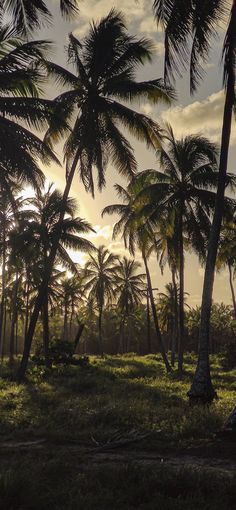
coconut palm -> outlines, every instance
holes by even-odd
[[[65,277],[62,281],[61,285],[62,291],[62,299],[64,311],[63,339],[63,340],[68,341],[69,337],[72,333],[72,322],[79,304],[81,305],[85,300],[85,295],[82,283],[82,278],[77,275],[70,277]]]
[[[114,226],[112,235],[115,239],[120,233],[124,241],[125,247],[129,249],[130,253],[134,256],[137,247],[141,252],[145,268],[147,280],[147,290],[150,301],[155,327],[157,340],[160,347],[161,352],[167,371],[171,371],[171,367],[169,363],[166,355],[159,324],[154,297],[151,277],[148,265],[148,258],[153,249],[155,237],[151,226],[148,220],[143,221],[140,217],[140,203],[136,200],[143,188],[150,183],[149,176],[144,174],[142,176],[139,174],[138,178],[134,179],[126,189],[116,183],[115,188],[119,197],[123,198],[123,203],[109,205],[103,209],[102,214],[118,214],[120,217]]]
[[[87,190],[94,193],[93,169],[97,167],[98,175],[98,185],[101,189],[105,184],[105,169],[109,159],[121,174],[129,177],[133,175],[136,169],[136,163],[131,146],[119,127],[127,128],[137,138],[146,142],[148,146],[154,148],[160,135],[159,125],[148,117],[133,110],[125,104],[145,97],[154,104],[162,100],[169,102],[172,95],[171,89],[166,89],[161,79],[142,82],[136,82],[135,77],[137,67],[151,60],[153,52],[152,43],[148,40],[129,36],[122,15],[113,10],[98,23],[91,25],[88,34],[81,43],[72,33],[69,37],[68,57],[70,62],[74,67],[75,73],[64,69],[52,63],[48,63],[48,70],[55,78],[58,83],[68,88],[56,100],[60,111],[64,105],[65,120],[70,126],[70,130],[58,128],[58,123],[53,122],[47,136],[47,140],[52,142],[59,139],[61,134],[67,135],[64,151],[67,170],[67,178],[60,215],[58,222],[58,232],[48,260],[47,269],[30,322],[27,340],[19,373],[19,379],[23,378],[25,373],[35,327],[47,284],[57,251],[61,225],[65,212],[65,206],[74,175],[77,169]]]
[[[171,363],[173,367],[175,364],[175,355],[179,340],[178,310],[179,294],[176,278],[179,272],[179,247],[177,223],[178,214],[173,209],[169,212],[167,212],[167,217],[163,218],[159,218],[157,227],[155,233],[155,247],[159,261],[161,272],[163,274],[166,263],[169,266],[172,277],[172,287],[174,294],[173,305],[174,309],[171,349]]]
[[[10,185],[9,178],[13,181],[24,182],[35,186],[43,184],[43,175],[39,165],[39,159],[47,163],[54,161],[58,162],[48,144],[32,133],[31,129],[39,131],[46,128],[53,115],[53,102],[39,97],[43,78],[42,73],[39,68],[39,63],[44,59],[48,44],[42,41],[23,42],[18,38],[13,30],[7,27],[0,27],[0,129],[0,165],[2,180],[5,175],[5,188],[7,193]],[[57,121],[60,122],[57,113]]]
[[[11,17],[14,27],[24,36],[30,35],[33,31],[38,29],[45,23],[49,23],[51,19],[51,13],[47,5],[48,2],[44,2],[43,0],[0,0],[0,12],[6,13]],[[79,12],[78,7],[78,0],[58,0],[63,17],[68,18],[72,18]]]
[[[95,302],[98,309],[98,322],[99,346],[101,357],[104,354],[103,349],[102,322],[104,307],[112,303],[115,295],[115,288],[116,266],[118,260],[118,256],[111,253],[103,245],[98,248],[96,255],[89,255],[89,259],[84,268],[84,291],[88,293],[88,300]]]
[[[44,276],[46,268],[48,255],[53,244],[55,235],[57,235],[57,230],[58,218],[60,214],[62,199],[62,194],[59,190],[53,189],[51,184],[46,191],[42,190],[38,190],[34,198],[28,199],[28,203],[34,207],[34,218],[19,232],[15,232],[15,244],[21,256],[27,256],[29,250],[32,254],[32,249],[37,250],[37,256],[35,260],[34,279],[36,282],[36,288],[38,288]],[[74,273],[78,273],[78,269],[67,250],[70,249],[82,251],[88,253],[94,249],[93,244],[87,239],[81,236],[90,232],[93,230],[90,224],[84,220],[75,216],[77,204],[74,199],[68,198],[66,206],[66,215],[61,224],[60,237],[55,263],[62,265]],[[47,285],[42,305],[42,309],[44,325],[44,336],[45,356],[47,361],[48,346],[49,342],[48,309],[48,302],[49,298]],[[49,285],[51,281],[52,276],[50,276]]]
[[[129,318],[134,312],[137,307],[141,302],[145,294],[146,286],[144,282],[145,274],[137,274],[137,270],[142,266],[134,260],[130,260],[125,257],[123,257],[119,262],[116,268],[115,283],[115,289],[117,300],[117,305],[121,316],[120,327],[120,334],[121,340],[120,344],[124,352],[125,348],[125,336],[124,332],[126,323]],[[126,346],[126,351],[127,350],[127,343]]]
[[[183,367],[184,317],[184,232],[188,235],[190,243],[203,251],[205,246],[204,239],[209,232],[211,215],[215,201],[215,190],[217,182],[217,172],[216,168],[217,156],[217,150],[215,145],[205,138],[197,135],[190,135],[180,140],[176,140],[170,125],[167,130],[167,146],[159,149],[157,153],[162,172],[154,170],[148,170],[143,173],[150,178],[151,184],[141,193],[149,199],[149,204],[146,208],[149,219],[158,223],[166,208],[165,216],[168,220],[169,211],[175,211],[178,249],[179,293],[179,346],[178,369],[181,374]]]
[[[162,23],[165,33],[165,74],[168,79],[176,72],[181,72],[181,64],[186,69],[186,62],[190,55],[190,85],[193,92],[204,75],[201,65],[207,58],[209,53],[210,41],[225,20],[226,28],[223,50],[223,80],[225,91],[225,103],[224,107],[217,192],[212,225],[208,246],[203,288],[201,312],[201,322],[199,336],[199,354],[197,367],[192,385],[188,396],[196,401],[211,402],[215,395],[210,376],[209,359],[210,319],[215,268],[223,211],[224,197],[227,175],[228,156],[230,140],[233,109],[235,104],[235,61],[236,39],[236,0],[229,2],[218,0],[213,1],[189,0],[182,2],[178,0],[154,0],[153,8],[158,23]]]

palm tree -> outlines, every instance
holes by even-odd
[[[149,201],[147,209],[149,219],[153,222],[158,224],[162,215],[167,211],[165,215],[168,221],[170,211],[175,211],[177,235],[178,250],[179,292],[179,345],[178,368],[182,374],[183,364],[184,318],[184,232],[188,234],[189,240],[194,244],[198,243],[199,249],[203,233],[208,234],[210,223],[210,214],[214,206],[215,194],[212,190],[217,186],[217,172],[216,168],[217,152],[215,145],[205,138],[197,135],[190,135],[180,140],[176,140],[170,125],[167,130],[167,147],[161,147],[157,153],[160,166],[164,173],[156,170],[148,170],[143,173],[150,178],[150,185],[147,185],[141,195],[146,197]]]
[[[11,181],[30,183],[35,186],[43,184],[43,175],[38,163],[40,159],[47,163],[54,161],[58,161],[47,143],[32,133],[31,129],[39,131],[46,128],[52,117],[60,124],[59,109],[55,118],[53,107],[53,102],[39,97],[43,78],[39,63],[43,61],[49,44],[41,41],[22,42],[11,28],[0,26],[0,141],[0,160],[1,178],[6,193],[9,193]]]
[[[176,348],[179,343],[179,333],[178,314],[179,292],[176,281],[179,270],[179,247],[177,223],[178,216],[175,210],[172,209],[167,215],[167,218],[159,219],[155,235],[155,247],[159,261],[161,272],[163,274],[165,266],[168,262],[172,277],[172,288],[174,293],[173,304],[174,308],[172,337],[171,346],[171,363],[173,367],[175,363]]]
[[[236,271],[236,227],[235,218],[233,218],[231,222],[226,224],[222,229],[220,239],[218,255],[217,261],[217,265],[218,269],[227,266],[229,273],[229,280],[231,292],[234,311],[235,318],[236,320],[236,300],[234,288],[234,279]]]
[[[148,257],[153,249],[154,235],[152,228],[149,221],[142,221],[142,216],[140,219],[140,203],[138,203],[137,198],[141,191],[149,182],[149,176],[144,174],[141,177],[140,173],[137,178],[132,181],[126,190],[121,186],[116,184],[115,186],[118,196],[122,198],[124,203],[111,205],[104,208],[102,212],[102,216],[105,214],[118,214],[120,218],[113,227],[113,237],[116,238],[121,232],[124,241],[125,247],[129,249],[130,253],[134,256],[136,247],[140,250],[143,258],[147,280],[147,290],[150,300],[155,327],[157,340],[160,347],[161,354],[166,367],[167,372],[171,372],[171,367],[167,358],[163,342],[158,319],[154,297],[151,277],[148,265]]]
[[[64,311],[63,339],[63,340],[68,341],[69,335],[71,338],[72,330],[72,322],[75,315],[76,309],[78,307],[78,303],[82,304],[85,299],[85,295],[82,283],[83,278],[79,277],[77,274],[71,277],[65,277],[62,281],[62,286],[61,284],[62,292],[62,296]],[[78,338],[78,331],[76,336]]]
[[[53,244],[55,235],[57,235],[57,226],[61,208],[62,198],[62,193],[58,190],[52,190],[52,185],[50,185],[47,191],[42,190],[38,190],[35,197],[27,200],[34,208],[34,219],[28,222],[24,229],[17,233],[15,242],[21,255],[27,255],[28,250],[37,249],[37,258],[35,262],[36,271],[34,277],[36,280],[36,287],[39,287],[46,269],[48,255]],[[61,264],[74,273],[78,273],[77,267],[71,258],[67,250],[70,249],[82,251],[87,253],[95,249],[92,243],[81,235],[89,233],[93,230],[90,224],[84,220],[75,216],[77,204],[74,199],[68,198],[66,206],[66,215],[61,224],[60,236],[55,264]],[[42,305],[42,309],[44,326],[44,336],[45,358],[48,362],[49,331],[48,318],[49,290],[47,285]],[[49,281],[49,287],[51,282],[52,274]]]
[[[98,321],[99,343],[99,347],[101,356],[104,356],[103,347],[102,324],[102,319],[104,308],[107,305],[111,303],[115,295],[115,288],[116,266],[118,260],[118,256],[111,253],[102,245],[98,248],[97,252],[94,256],[90,254],[88,262],[85,264],[84,273],[84,288],[85,292],[88,292],[88,301],[95,301],[98,309]]]
[[[122,15],[113,10],[98,23],[90,25],[89,33],[82,43],[71,34],[69,38],[68,57],[70,62],[74,67],[76,74],[52,63],[48,63],[48,69],[58,82],[69,89],[56,98],[60,112],[63,105],[65,116],[65,126],[70,123],[70,129],[59,129],[57,122],[52,123],[46,139],[52,142],[59,139],[61,134],[68,134],[64,149],[66,163],[67,177],[55,240],[49,256],[44,279],[37,298],[29,327],[26,343],[18,378],[22,379],[25,373],[36,323],[57,251],[61,225],[65,212],[65,206],[75,172],[78,170],[83,183],[88,190],[94,193],[93,167],[98,169],[98,185],[101,189],[105,184],[105,169],[109,159],[121,174],[129,177],[133,175],[136,170],[136,163],[131,146],[119,128],[119,124],[126,128],[139,139],[145,141],[149,147],[155,148],[160,132],[159,126],[148,117],[133,110],[124,104],[131,102],[135,99],[148,98],[151,102],[156,103],[162,100],[169,102],[173,94],[171,90],[164,87],[162,80],[154,80],[143,82],[138,82],[134,79],[137,67],[151,60],[153,52],[152,45],[149,40],[129,36]]]
[[[46,4],[43,0],[0,0],[0,13],[7,13],[12,18],[12,22],[15,28],[24,36],[28,36],[35,30],[39,29],[45,22],[49,23],[51,19],[51,13]],[[78,5],[78,0],[60,0],[60,7],[63,17],[68,18],[74,17],[79,12]]]
[[[115,281],[115,289],[117,300],[117,305],[121,316],[120,327],[120,332],[121,340],[120,345],[123,351],[128,351],[128,347],[125,341],[124,333],[125,325],[130,316],[134,313],[136,308],[141,302],[145,294],[146,288],[145,283],[144,285],[145,274],[136,274],[141,265],[134,260],[130,260],[125,257],[123,257],[119,262],[116,268]]]
[[[171,77],[175,71],[180,72],[180,63],[186,68],[186,60],[190,54],[190,81],[193,92],[204,75],[201,64],[208,56],[211,37],[214,36],[219,24],[229,16],[223,47],[223,63],[224,67],[223,80],[225,91],[225,100],[222,130],[217,192],[212,225],[208,246],[203,288],[201,312],[201,322],[199,336],[199,353],[198,362],[192,385],[188,394],[190,399],[205,402],[211,402],[215,395],[210,376],[209,359],[210,317],[216,260],[222,220],[225,189],[226,185],[228,158],[233,110],[235,102],[235,61],[236,39],[236,0],[227,3],[221,0],[212,1],[188,0],[181,2],[177,0],[155,0],[153,5],[157,22],[162,24],[165,31],[165,78]]]

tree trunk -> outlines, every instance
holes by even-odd
[[[199,351],[198,362],[192,385],[188,393],[190,400],[205,403],[209,403],[215,398],[216,394],[211,381],[209,356],[209,342],[210,320],[215,268],[220,232],[224,205],[224,196],[226,183],[229,145],[231,132],[232,112],[234,100],[234,55],[231,55],[232,68],[228,75],[222,131],[220,159],[217,190],[213,220],[210,234],[204,279],[201,310],[201,318],[199,336]],[[232,8],[229,29],[235,41],[236,35],[236,0],[234,0]]]
[[[171,372],[172,370],[167,357],[164,346],[161,333],[160,331],[158,319],[154,299],[150,274],[147,262],[146,256],[143,249],[142,254],[146,272],[148,289],[150,300],[153,317],[156,333],[157,339],[160,349],[161,353],[167,372]]]
[[[0,310],[0,347],[2,351],[3,336],[3,332],[4,314],[5,294],[6,276],[6,232],[5,217],[4,215],[2,226],[3,232],[3,236],[2,251],[3,249],[2,258],[2,292]]]
[[[25,329],[24,334],[25,332],[25,339],[26,337],[28,328],[29,312],[29,283],[27,280],[26,285],[25,291],[26,293],[26,304],[25,321]],[[27,278],[28,280],[28,277]]]
[[[53,267],[57,251],[60,238],[61,230],[61,224],[64,218],[66,207],[66,205],[70,190],[76,167],[78,161],[77,157],[73,164],[69,175],[67,179],[66,186],[64,191],[62,200],[61,209],[58,221],[54,239],[49,256],[47,260],[47,269],[45,272],[37,297],[35,301],[34,309],[32,313],[28,330],[25,340],[23,354],[20,366],[18,372],[17,377],[19,383],[24,379],[27,368],[33,337],[36,325],[40,310],[41,310],[45,294],[47,290]]]
[[[102,317],[103,309],[101,306],[99,309],[98,325],[99,335],[99,346],[100,354],[102,358],[104,357],[103,346],[102,329]]]
[[[9,363],[11,366],[14,362],[15,346],[15,327],[17,319],[17,297],[18,293],[19,281],[18,275],[16,272],[16,278],[14,284],[14,288],[12,304],[12,309],[11,330],[10,335],[9,356]]]
[[[178,350],[178,370],[181,375],[183,371],[183,360],[184,338],[184,280],[184,257],[183,234],[183,203],[180,208],[179,229],[179,311],[179,327]]]
[[[75,338],[74,345],[74,352],[75,354],[78,347],[79,343],[79,342],[83,332],[85,326],[86,325],[82,323],[82,324],[79,325],[77,333]]]
[[[229,272],[229,278],[231,291],[233,304],[234,312],[235,320],[236,318],[236,301],[234,288],[233,283],[233,273],[232,268],[229,262],[228,266]]]
[[[68,304],[66,299],[65,304],[64,317],[63,334],[63,340],[66,341],[68,340]]]
[[[171,351],[171,364],[174,368],[175,363],[176,347],[178,344],[178,294],[175,276],[175,271],[173,268],[172,273],[172,281],[174,292],[174,324],[172,340]]]
[[[49,323],[48,302],[48,294],[47,291],[44,299],[42,308],[43,322],[43,339],[44,347],[45,365],[48,369],[51,366],[49,354],[49,340],[50,336],[49,331]]]
[[[150,303],[149,292],[147,288],[147,344],[148,354],[151,353],[152,348],[151,343],[151,332],[150,315]]]

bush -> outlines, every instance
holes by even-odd
[[[52,364],[61,364],[59,363],[67,364],[71,364],[74,353],[74,345],[69,342],[54,338],[50,341],[49,348],[49,359]],[[43,346],[39,346],[31,360],[37,364],[44,364],[45,360]]]

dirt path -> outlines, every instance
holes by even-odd
[[[91,443],[87,444],[77,441],[53,441],[42,438],[37,440],[27,441],[0,441],[0,458],[5,461],[18,454],[22,456],[27,455],[34,455],[37,451],[37,456],[43,455],[56,450],[57,454],[69,453],[74,459],[77,465],[83,467],[94,465],[111,464],[120,464],[135,463],[143,466],[160,465],[171,467],[175,469],[182,467],[194,469],[209,470],[228,477],[235,476],[236,472],[236,441],[228,441],[218,440],[201,446],[177,450],[172,449],[168,450],[162,446],[156,444],[143,445],[142,442],[125,445],[110,444],[96,447],[91,447]]]

